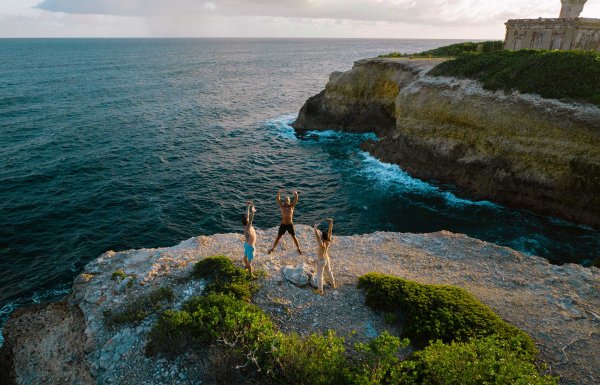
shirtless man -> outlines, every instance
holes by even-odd
[[[268,252],[269,254],[272,253],[283,235],[287,232],[289,232],[296,246],[298,253],[302,254],[299,244],[297,237],[296,239],[295,231],[293,223],[293,219],[294,209],[299,199],[297,190],[293,192],[294,196],[294,200],[291,202],[290,197],[286,197],[285,202],[282,202],[281,197],[281,193],[285,191],[281,189],[278,190],[276,199],[281,211],[282,217],[281,223],[279,229],[278,234],[274,242],[273,246]]]
[[[242,223],[244,227],[244,256],[243,260],[245,264],[246,269],[253,278],[254,276],[252,270],[252,261],[254,257],[255,248],[257,236],[252,224],[254,216],[256,209],[251,200],[246,202],[247,207],[246,214],[242,218]]]

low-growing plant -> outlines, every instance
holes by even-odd
[[[192,273],[193,277],[209,281],[206,288],[206,292],[225,293],[229,293],[242,300],[249,301],[253,293],[259,290],[256,282],[252,280],[250,275],[243,269],[235,266],[229,258],[225,256],[212,256],[204,259],[196,263]]]
[[[394,384],[399,375],[398,370],[398,365],[400,362],[398,355],[399,349],[406,348],[409,344],[409,340],[398,338],[384,331],[382,334],[367,343],[359,343],[355,345],[355,349],[364,356],[353,365],[353,370],[349,371],[349,376],[350,382],[354,385],[389,384]]]
[[[537,355],[537,349],[531,338],[524,332],[502,320],[488,307],[480,303],[470,294],[461,288],[443,285],[425,285],[395,277],[376,273],[370,273],[359,277],[359,286],[365,289],[367,304],[375,309],[390,312],[400,310],[406,316],[403,334],[411,340],[417,347],[424,347],[431,341],[440,340],[446,343],[457,341],[467,341],[473,338],[482,337],[497,334],[502,338],[511,339],[515,336],[520,342],[520,347],[529,353],[533,357]]]
[[[111,278],[113,280],[121,279],[122,280],[126,278],[127,276],[123,269],[118,269],[112,273]]]
[[[123,310],[115,312],[109,309],[104,311],[105,322],[110,326],[113,326],[121,324],[138,324],[151,314],[159,311],[165,305],[172,302],[174,298],[173,290],[164,286],[153,291],[146,296],[134,300],[126,304]]]
[[[381,55],[378,57],[398,58],[413,57],[420,58],[435,57],[433,58],[450,57],[455,57],[470,53],[485,53],[498,51],[503,49],[503,41],[485,41],[483,42],[467,42],[454,44],[446,46],[440,47],[434,49],[412,54],[394,52],[389,54]]]
[[[146,351],[150,354],[164,353],[171,355],[179,352],[190,343],[200,343],[218,342],[236,351],[244,354],[248,361],[257,364],[271,348],[264,343],[274,338],[275,328],[269,317],[258,307],[240,300],[231,294],[209,293],[208,295],[194,297],[186,303],[181,311],[167,311],[163,313],[149,334],[149,340]]]
[[[296,334],[286,335],[280,334],[274,345],[272,371],[269,379],[270,383],[279,384],[324,385],[347,384],[347,360],[345,354],[344,339],[338,336],[331,330],[324,335],[312,334],[307,337],[301,337]]]
[[[501,339],[497,336],[491,336],[480,339],[472,339],[466,342],[454,342],[450,344],[445,344],[440,341],[434,342],[421,351],[417,352],[409,359],[401,363],[397,369],[395,383],[402,385],[438,384],[448,385],[484,385],[488,384],[509,385],[519,384],[526,385],[557,385],[557,378],[552,376],[540,374],[531,356],[514,347],[521,341]]]
[[[516,90],[522,93],[535,93],[547,98],[561,99],[565,98],[588,102],[600,105],[600,52],[574,51],[519,50],[521,51],[502,51],[485,53],[478,55],[464,55],[452,60],[439,64],[428,73],[434,76],[449,76],[475,79],[481,82],[486,89],[510,91]]]

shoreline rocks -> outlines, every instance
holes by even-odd
[[[332,74],[325,90],[307,100],[293,126],[298,131],[334,129],[351,132],[375,132],[381,140],[363,143],[363,148],[382,161],[397,164],[416,178],[454,184],[481,199],[494,201],[512,207],[529,209],[541,214],[561,217],[579,223],[600,228],[600,107],[545,99],[535,95],[486,91],[474,80],[427,76],[427,72],[444,59],[418,60],[377,58],[358,61],[350,71]]]
[[[600,374],[597,363],[600,350],[600,269],[570,264],[559,266],[549,264],[546,260],[465,236],[444,231],[430,234],[416,234],[380,232],[351,236],[335,236],[331,251],[331,261],[338,288],[325,287],[325,296],[313,294],[311,284],[299,287],[282,278],[283,267],[290,266],[306,276],[316,267],[316,247],[311,227],[297,224],[297,236],[306,253],[299,256],[295,250],[267,252],[278,229],[257,229],[258,238],[255,268],[266,273],[253,302],[267,312],[282,331],[302,334],[332,330],[343,336],[352,334],[357,341],[365,341],[389,327],[381,315],[365,305],[363,292],[356,287],[358,277],[369,272],[380,272],[423,283],[455,285],[464,288],[506,320],[531,335],[541,352],[540,358],[548,364],[553,374],[561,376],[560,384],[596,384]],[[3,383],[90,384],[214,384],[207,366],[211,359],[206,352],[193,351],[171,360],[144,355],[147,336],[161,311],[170,308],[178,309],[191,296],[204,294],[205,282],[191,278],[194,263],[209,256],[226,255],[242,267],[242,234],[218,234],[191,238],[173,247],[107,252],[87,265],[74,282],[73,291],[64,302],[34,306],[18,310],[12,314],[4,329],[5,341],[1,354],[0,373]],[[152,292],[168,287],[174,296],[168,306],[148,310],[148,315],[137,323],[110,324],[105,321],[107,312],[115,314],[133,304],[143,303]],[[112,277],[118,270],[134,281],[120,289],[121,281]]]

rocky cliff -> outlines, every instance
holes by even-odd
[[[600,225],[600,107],[545,99],[535,95],[486,91],[474,80],[427,76],[427,72],[442,60],[367,59],[355,63],[352,70],[342,73],[332,73],[324,91],[308,99],[293,125],[297,131],[332,129],[354,132],[374,131],[380,136],[380,141],[364,143],[364,148],[383,161],[397,164],[415,177],[453,184],[482,199],[492,200],[512,207],[529,209],[541,214],[556,216],[596,227]]]
[[[379,314],[364,305],[364,293],[356,287],[357,277],[371,271],[383,272],[423,283],[451,284],[465,288],[507,321],[529,333],[541,351],[541,359],[549,365],[551,372],[561,376],[560,384],[597,384],[600,377],[598,362],[600,347],[600,269],[570,264],[562,266],[551,265],[545,260],[461,235],[444,232],[425,234],[377,233],[365,235],[336,237],[332,253],[333,271],[340,286],[336,289],[327,288],[324,296],[315,295],[310,288],[293,285],[283,277],[285,272],[293,272],[297,284],[308,283],[317,256],[312,252],[299,256],[290,242],[270,255],[265,254],[277,231],[273,229],[258,231],[256,267],[267,272],[253,301],[268,313],[284,332],[321,332],[332,329],[345,336],[356,330],[352,338],[365,341],[390,327]],[[146,356],[144,352],[148,334],[160,311],[166,308],[179,308],[186,299],[203,292],[205,282],[191,278],[191,271],[195,262],[208,256],[225,255],[240,263],[242,241],[240,234],[220,234],[192,238],[174,247],[106,253],[87,265],[74,282],[73,292],[64,302],[37,306],[14,312],[4,329],[5,341],[0,358],[0,384],[214,384],[210,353],[195,350],[173,360]],[[145,312],[138,323],[116,322],[114,316],[127,309]],[[296,226],[300,241],[307,251],[314,242],[312,229],[306,226]],[[169,288],[173,295],[167,299],[148,301],[160,288]]]

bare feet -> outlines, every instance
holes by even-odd
[[[272,248],[268,250],[268,254],[270,254],[275,250]]]
[[[320,291],[317,289],[313,289],[313,293],[323,296],[324,294],[324,292]]]
[[[304,254],[303,253],[303,251],[302,251],[299,249],[297,250],[300,255]]]

